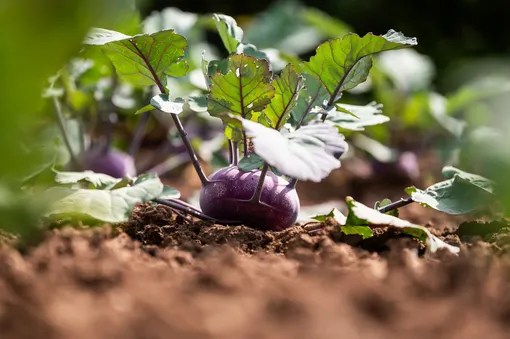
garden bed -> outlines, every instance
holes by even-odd
[[[165,206],[138,205],[129,222],[117,228],[70,229],[56,230],[41,244],[24,255],[6,246],[0,253],[0,338],[7,338],[200,338],[331,338],[341,336],[347,338],[452,338],[507,337],[510,312],[507,292],[510,267],[504,256],[495,256],[489,243],[461,244],[462,252],[459,258],[443,251],[428,259],[420,256],[421,243],[394,231],[380,230],[375,237],[366,240],[341,234],[333,220],[327,220],[319,230],[307,231],[301,225],[279,233],[258,231],[243,226],[229,227],[203,222],[189,224],[175,218]],[[416,211],[427,211],[423,217],[433,219],[434,212],[408,207],[401,210],[409,217],[419,218]],[[442,239],[459,246],[459,238],[454,233]],[[451,218],[440,223],[446,229],[459,220]]]

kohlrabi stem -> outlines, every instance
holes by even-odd
[[[266,174],[268,170],[269,166],[266,162],[264,165],[261,171],[259,180],[255,191],[250,201],[259,203],[260,201],[261,196],[265,178]]]
[[[233,158],[232,163],[234,166],[238,166],[239,162],[239,144],[238,142],[234,142],[232,143],[233,151]]]
[[[410,196],[409,198],[405,199],[401,199],[378,209],[378,211],[382,213],[386,213],[388,212],[410,204],[414,202]]]
[[[294,178],[292,178],[289,183],[289,186],[293,189],[295,189],[298,181],[298,179]]]
[[[209,181],[205,175],[197,157],[187,136],[187,134],[179,118],[176,114],[170,114],[175,124],[179,134],[185,147],[191,159],[192,163],[203,186],[205,186]],[[161,80],[153,68],[149,61],[138,47],[134,41],[130,39],[130,42],[137,51],[139,55],[144,61],[148,69],[152,75],[157,86],[162,94],[166,94],[167,93],[166,89]]]
[[[229,153],[229,163],[232,164],[233,164],[234,156],[233,144],[232,140],[229,139],[228,141]]]
[[[239,159],[238,161],[239,156],[238,151],[238,142],[233,142],[232,140],[228,140],[229,150],[229,161],[231,165],[237,166]]]
[[[75,167],[79,167],[80,164],[77,158],[72,149],[69,137],[69,134],[66,127],[66,123],[59,100],[55,97],[53,97],[53,101],[56,115],[58,120],[58,124],[64,141],[65,145],[68,150],[70,157],[71,162]]]
[[[298,123],[295,128],[295,130],[299,129],[302,125],[304,123],[305,119],[313,107],[313,104],[317,99],[320,93],[320,90],[318,90],[314,96],[309,101],[306,109]]]
[[[328,107],[331,107],[334,103],[335,102],[338,95],[348,75],[352,69],[352,68],[347,71],[346,71],[344,75],[335,89],[329,100],[327,104]]]
[[[135,157],[139,149],[145,132],[150,118],[150,112],[146,112],[142,114],[142,115],[136,126],[133,138],[130,144],[128,153],[131,157]]]
[[[349,71],[345,72],[344,76],[342,78],[332,94],[328,102],[327,103],[327,108],[325,108],[329,110],[332,107],[335,102],[338,95],[345,81],[347,76],[352,68]],[[323,113],[322,116],[322,121],[323,123],[326,119],[328,114],[327,113]]]
[[[218,224],[231,225],[236,225],[241,223],[238,221],[220,220],[206,215],[200,211],[180,201],[176,200],[154,199],[153,201],[159,204],[167,206],[172,208],[177,209],[200,219],[205,220],[212,221]]]
[[[191,159],[192,163],[203,186],[205,186],[209,181],[205,175],[197,157],[193,149],[191,144],[188,139],[187,134],[183,127],[182,123],[176,114],[171,114],[180,136],[187,151]]]

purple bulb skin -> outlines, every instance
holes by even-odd
[[[300,208],[300,203],[298,195],[295,189],[289,186],[289,182],[269,171],[266,175],[263,186],[260,200],[271,206],[245,201],[251,199],[259,182],[261,170],[253,170],[245,173],[235,166],[229,166],[215,172],[209,176],[210,182],[201,188],[199,203],[204,214],[217,219],[239,221],[247,226],[264,231],[281,231],[293,226],[297,219]]]
[[[93,172],[106,174],[116,178],[122,178],[126,176],[135,177],[137,174],[133,158],[127,154],[113,149],[111,149],[106,152],[92,152],[85,154],[84,161],[85,169],[93,171]]]

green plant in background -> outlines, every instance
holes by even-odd
[[[104,25],[112,28],[123,29],[125,23],[132,19],[132,3],[123,0],[109,2],[93,1],[66,1],[52,0],[48,2],[30,1],[8,1],[2,3],[0,11],[0,28],[4,37],[0,51],[2,55],[0,62],[0,71],[2,75],[0,82],[2,89],[0,96],[0,141],[4,146],[0,152],[1,161],[0,166],[1,216],[0,227],[4,229],[22,234],[27,239],[36,233],[37,222],[42,206],[40,192],[36,188],[23,187],[24,180],[31,176],[31,172],[39,170],[41,163],[47,162],[47,158],[52,152],[41,146],[38,139],[33,137],[41,117],[39,113],[43,104],[41,93],[48,79],[64,63],[81,48],[81,42],[91,25]],[[112,21],[112,13],[116,13],[115,17]]]

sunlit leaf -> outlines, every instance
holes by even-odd
[[[134,185],[113,190],[80,189],[76,189],[57,187],[50,188],[47,192],[47,196],[57,198],[53,204],[51,210],[45,215],[56,218],[67,217],[92,218],[90,219],[106,222],[117,223],[127,221],[132,212],[134,206],[138,203],[142,203],[158,197],[162,194],[164,186],[155,174],[148,174],[138,178]]]
[[[330,95],[334,100],[342,92],[353,88],[365,81],[372,65],[371,55],[385,51],[409,47],[417,44],[416,38],[409,38],[393,30],[389,30],[384,36],[379,36],[369,33],[362,37],[354,33],[347,34],[341,38],[330,40],[321,44],[317,49],[315,55],[310,58],[310,61],[303,64],[303,70],[317,77],[327,89]]]
[[[312,111],[312,113],[318,114],[318,118],[322,116],[322,113],[327,113],[326,122],[345,130],[362,131],[368,126],[372,126],[384,123],[390,121],[389,117],[382,114],[382,104],[371,103],[363,106],[343,104],[337,104],[331,109],[326,111],[322,108]]]
[[[55,177],[55,181],[60,184],[73,184],[85,181],[93,185],[94,188],[99,189],[104,189],[115,185],[122,179],[115,178],[105,174],[101,173],[97,173],[88,170],[81,172],[57,171]]]
[[[143,87],[157,84],[161,81],[162,85],[165,85],[167,76],[182,76],[186,74],[188,70],[188,65],[183,58],[186,49],[188,45],[186,39],[182,36],[177,34],[172,30],[159,31],[150,35],[145,35],[127,36],[121,33],[102,29],[94,29],[84,42],[90,45],[101,45],[105,54],[109,57],[116,69],[119,76],[136,87]]]
[[[208,110],[211,115],[224,119],[228,118],[227,113],[249,119],[258,120],[260,115],[253,115],[252,112],[256,112],[262,110],[270,101],[273,97],[275,92],[274,88],[271,84],[271,74],[267,61],[242,54],[236,54],[230,56],[228,60],[228,71],[225,73],[215,73],[211,78],[210,92],[207,98]],[[238,140],[238,133],[233,140]],[[226,132],[227,137],[232,133]]]
[[[240,116],[244,118],[249,112],[262,110],[269,103],[275,92],[274,87],[270,84],[271,74],[267,61],[242,54],[236,54],[229,57],[228,62],[228,71],[226,74],[218,73],[214,74],[211,78],[212,83],[208,100],[208,107],[211,115],[216,116],[225,113],[229,113]]]
[[[292,64],[288,64],[281,73],[272,83],[275,89],[275,95],[267,106],[262,112],[270,122],[270,126],[275,129],[280,130],[290,117],[291,112],[297,103],[298,96],[304,84],[303,79],[295,70],[294,66]]]
[[[448,244],[444,242],[430,232],[427,228],[396,217],[391,215],[380,213],[379,211],[370,208],[356,201],[352,197],[347,197],[346,201],[348,205],[349,211],[345,225],[348,226],[368,226],[372,228],[377,227],[392,227],[400,229],[404,232],[409,234],[418,239],[426,243],[429,251],[433,253],[440,249],[445,249],[455,254],[460,252],[459,248]]]
[[[321,83],[318,79],[307,73],[303,73],[305,83],[305,87],[301,91],[298,98],[296,106],[292,109],[292,116],[295,122],[299,124],[302,120],[304,124],[305,123],[312,119],[315,116],[313,114],[309,114],[311,110],[318,106],[322,106],[323,102],[329,98],[329,95],[326,89]]]
[[[185,100],[181,98],[171,99],[169,98],[168,94],[160,94],[153,97],[150,102],[155,108],[165,113],[177,114],[182,113],[185,102]]]
[[[154,110],[156,108],[151,104],[149,104],[141,108],[135,112],[135,115],[141,114],[146,112]]]
[[[293,132],[284,135],[278,131],[252,121],[237,118],[241,121],[247,136],[252,138],[253,145],[256,153],[270,165],[274,167],[281,173],[300,180],[318,182],[325,178],[333,170],[340,167],[340,161],[334,156],[343,153],[348,149],[343,135],[339,134],[335,128],[326,124],[315,124],[305,126]]]
[[[316,220],[322,222],[326,221],[327,218],[332,218],[338,222],[340,224],[345,224],[346,218],[346,216],[340,211],[336,208],[334,208],[327,214],[318,215],[310,217],[310,219]]]

